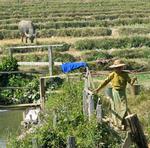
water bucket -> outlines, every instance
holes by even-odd
[[[112,98],[112,87],[107,87],[105,90],[105,95],[110,98]]]
[[[135,85],[132,85],[131,90],[132,95],[139,95],[141,90],[141,85],[137,84],[133,84]]]

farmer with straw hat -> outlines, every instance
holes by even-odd
[[[131,83],[129,84],[133,85],[136,79],[137,81],[137,78],[135,78],[131,79],[128,74],[127,72],[123,71],[123,70],[126,65],[124,62],[118,59],[114,61],[113,65],[110,66],[111,69],[113,69],[113,72],[110,73],[108,77],[104,80],[102,84],[98,85],[100,86],[93,92],[97,93],[103,88],[110,82],[111,82],[112,86],[112,98],[111,104],[112,116],[114,124],[115,125],[120,128],[123,129],[124,129],[126,124],[124,119],[127,114],[128,109],[127,105],[126,90],[127,83]]]

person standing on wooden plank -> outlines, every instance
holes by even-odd
[[[110,81],[112,85],[112,98],[111,104],[112,116],[114,124],[115,125],[122,129],[124,129],[126,124],[124,119],[127,114],[128,109],[127,105],[126,90],[127,83],[133,85],[137,79],[135,76],[132,80],[129,76],[128,73],[123,70],[126,65],[124,62],[118,59],[114,61],[113,65],[110,66],[111,69],[113,69],[113,73],[112,71],[107,78],[106,78],[102,84],[100,84],[98,88],[94,90],[94,93],[98,93],[102,88],[104,88]]]

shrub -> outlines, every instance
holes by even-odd
[[[146,69],[146,65],[143,65],[143,63],[139,63],[133,60],[132,62],[132,60],[128,61],[130,60],[125,60],[125,61],[127,64],[126,68],[129,70],[138,70],[142,68],[142,70],[145,70]]]
[[[63,84],[63,79],[59,78],[61,77],[55,77],[57,78],[52,78],[47,81],[46,80],[46,85],[47,89],[52,89],[50,90],[57,89]]]
[[[19,31],[17,30],[8,30],[2,29],[4,30],[0,30],[0,39],[5,39],[9,38],[10,39],[19,38],[20,36]]]
[[[49,96],[47,103],[47,112],[48,118],[43,118],[44,123],[43,123],[42,127],[37,128],[33,133],[29,135],[25,138],[23,140],[13,141],[13,146],[17,144],[22,146],[23,148],[26,143],[26,147],[30,147],[31,143],[32,137],[36,137],[41,147],[66,147],[67,136],[71,135],[76,137],[76,146],[78,147],[91,148],[100,146],[109,147],[116,147],[120,145],[121,143],[121,139],[119,135],[109,127],[110,126],[105,123],[101,124],[98,125],[95,118],[93,117],[92,121],[90,122],[85,118],[84,117],[82,111],[82,99],[83,83],[80,81],[71,81],[63,83],[65,84],[60,88],[64,91],[60,94],[54,93]],[[57,121],[56,125],[58,125],[54,128],[53,129],[52,122],[52,113],[54,109],[57,116]]]
[[[15,103],[13,104],[24,103],[30,103],[34,101],[35,100],[39,99],[39,83],[38,79],[34,76],[29,76],[25,74],[19,74],[15,73],[13,74],[9,74],[5,73],[7,74],[0,74],[0,79],[1,81],[0,85],[3,87],[26,87],[23,91],[22,88],[8,90],[7,88],[0,91],[0,103],[3,104],[10,104]],[[17,60],[14,58],[4,58],[0,66],[0,71],[2,72],[7,71],[5,72],[14,71],[18,71],[18,67]]]
[[[2,72],[17,71],[18,69],[18,67],[17,60],[14,58],[7,57],[2,59],[2,63],[0,65],[0,71]],[[0,86],[7,86],[9,78],[10,76],[11,78],[12,74],[6,74],[8,73],[4,74],[0,74],[0,82],[1,80]]]
[[[93,61],[101,59],[108,59],[113,57],[106,52],[99,50],[101,51],[91,51],[86,53],[81,56],[81,60],[82,59],[86,61]]]
[[[114,57],[125,58],[123,57],[128,58],[132,58],[130,59],[135,58],[149,58],[150,56],[150,49],[148,48],[140,48],[136,49],[137,48],[133,49],[119,49],[121,50],[117,49],[111,52],[111,55]]]
[[[14,58],[7,57],[2,59],[2,63],[0,65],[0,71],[17,71],[18,69],[18,67],[17,60]]]
[[[144,27],[140,28],[142,27],[134,27],[134,25],[131,29],[131,27],[123,27],[119,28],[119,34],[122,35],[127,35],[125,36],[131,35],[135,35],[136,33],[136,35],[140,34],[138,35],[145,34],[149,34],[150,32],[149,28]]]
[[[57,43],[60,44],[64,45],[63,46],[57,47],[56,46],[54,50],[58,51],[56,52],[61,52],[68,51],[71,45],[64,42],[60,42],[62,43]],[[55,43],[52,44],[57,44],[56,41]]]
[[[72,62],[76,60],[72,55],[68,54],[67,53],[63,54],[57,52],[53,52],[53,60],[57,62]]]
[[[94,62],[88,62],[89,69],[95,71],[108,70],[110,70],[109,65],[110,67],[110,63],[106,63]]]
[[[91,39],[80,40],[75,42],[75,48],[79,50],[87,50],[96,49],[94,48],[109,50],[107,49],[118,48],[125,48],[129,47],[127,48],[133,47],[137,48],[138,47],[145,46],[150,47],[150,42],[148,37],[139,37],[135,36],[135,37],[126,38],[106,39],[100,39],[94,40],[96,39],[90,40]]]

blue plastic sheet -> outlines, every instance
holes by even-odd
[[[61,68],[64,73],[67,73],[76,69],[83,67],[87,67],[87,63],[83,62],[68,62],[63,64],[62,63]]]

